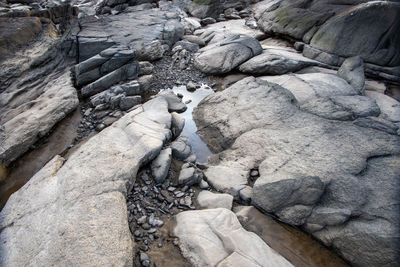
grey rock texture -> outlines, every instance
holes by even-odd
[[[209,191],[203,190],[198,194],[197,201],[201,208],[205,209],[224,208],[230,210],[232,209],[233,198],[230,194],[218,193],[213,193]]]
[[[201,171],[194,164],[186,163],[184,165],[183,163],[178,179],[178,184],[183,185],[192,186],[190,185],[195,185],[199,184],[202,180],[203,179],[203,175]]]
[[[364,66],[362,58],[359,56],[354,56],[356,57],[352,57],[345,60],[339,69],[337,73],[339,77],[341,77],[346,80],[349,84],[359,92],[359,94],[364,94],[365,88],[365,83]]]
[[[172,233],[179,238],[179,246],[184,256],[195,266],[288,266],[292,266],[287,260],[272,250],[262,239],[252,232],[249,232],[243,229],[234,213],[227,209],[220,208],[195,211],[186,211],[176,215],[176,225]]]
[[[239,66],[239,70],[242,72],[255,75],[275,75],[284,74],[290,72],[295,72],[306,67],[311,66],[317,66],[322,64],[317,61],[312,60],[303,56],[302,55],[280,47],[267,47],[269,48],[264,48],[263,53],[259,55],[252,58]]]
[[[214,179],[224,184],[224,179],[240,171],[244,174],[243,182],[246,183],[248,172],[258,166],[260,176],[255,182],[252,193],[252,203],[266,212],[273,213],[288,223],[300,226],[327,245],[333,247],[346,259],[355,265],[374,266],[382,264],[394,266],[397,260],[397,247],[400,237],[395,231],[399,226],[398,213],[394,209],[399,203],[397,178],[400,171],[399,165],[400,137],[366,123],[363,127],[358,126],[360,120],[379,119],[375,117],[367,117],[342,121],[326,119],[303,110],[299,105],[306,102],[298,101],[288,89],[293,84],[289,82],[281,86],[250,77],[238,82],[227,89],[205,98],[194,111],[194,118],[198,127],[198,134],[219,153],[210,159],[205,174],[209,182],[208,170],[219,169],[220,173]],[[342,88],[329,97],[343,96],[341,102],[355,94],[351,87],[352,91]],[[324,83],[333,78],[328,76],[325,82],[320,75],[321,90],[325,92]],[[373,186],[372,179],[382,181]],[[367,101],[367,108],[373,102]]]
[[[400,10],[400,4],[395,2],[377,1],[372,1],[355,6],[333,17],[320,27],[313,37],[310,42],[312,46],[329,53],[345,57],[359,55],[367,62],[385,66],[396,66],[400,65],[400,56],[396,48],[400,43],[400,33],[394,29],[399,28],[400,22],[399,16]],[[385,14],[385,19],[381,19],[383,14]]]
[[[172,152],[171,148],[165,148],[167,149],[163,149],[157,157],[157,158],[152,161],[151,166],[152,175],[157,183],[163,183],[168,174],[170,168],[172,156]]]
[[[121,47],[111,47],[88,59],[78,64],[73,68],[75,77],[75,82],[77,86],[85,85],[95,81],[106,74],[111,72],[121,67],[130,61],[135,58],[135,51],[127,48]]]
[[[221,42],[213,45],[207,46],[199,51],[194,60],[195,67],[201,71],[208,74],[222,74],[230,71],[249,59],[262,53],[262,48],[258,41],[254,38],[236,35]]]
[[[191,152],[191,148],[188,137],[184,136],[180,136],[173,142],[171,144],[172,153],[173,157],[179,160],[183,160],[190,156]]]
[[[396,50],[399,44],[399,33],[395,29],[399,27],[399,13],[400,7],[399,3],[392,1],[368,1],[364,0],[332,1],[328,0],[298,1],[284,0],[282,1],[263,1],[266,3],[255,6],[255,14],[261,29],[268,33],[274,33],[288,36],[302,41],[311,45],[311,47],[328,54],[341,57],[349,57],[359,55],[367,62],[383,66],[398,66],[400,61],[399,54]],[[331,58],[330,62],[336,66],[341,62],[334,62]]]
[[[143,60],[153,60],[162,56],[161,45],[165,44],[171,47],[176,41],[180,40],[184,33],[183,25],[179,21],[179,17],[180,9],[167,2],[161,2],[159,8],[154,8],[138,10],[128,8],[123,12],[117,15],[109,16],[102,16],[99,21],[93,17],[85,17],[80,23],[81,29],[77,35],[77,39],[79,46],[79,61],[83,61],[99,53],[103,50],[115,44],[132,47],[131,48],[137,50],[139,58],[144,55]]]
[[[400,120],[400,102],[384,94],[372,91],[366,91],[366,95],[371,98],[375,100],[381,110],[381,117],[384,119],[394,122],[399,122]]]
[[[28,150],[39,138],[43,137],[51,130],[54,125],[65,117],[69,113],[77,108],[79,102],[76,90],[73,86],[69,71],[65,71],[64,74],[49,77],[48,84],[41,86],[39,90],[29,92],[19,95],[13,95],[17,92],[10,92],[12,102],[2,104],[1,108],[2,112],[1,116],[0,139],[0,163],[7,165],[16,159]],[[4,91],[0,96],[4,102],[9,91]],[[22,100],[27,102],[18,103]]]
[[[305,74],[291,74],[276,76],[267,76],[261,77],[261,79],[278,84],[284,87],[290,91],[296,98],[300,105],[301,105],[317,97],[346,96],[356,95],[359,93],[344,80],[336,75],[323,73],[307,73]]]
[[[168,112],[168,102],[161,96],[146,103],[123,117],[111,126],[90,139],[65,160],[58,156],[51,161],[33,177],[20,190],[13,194],[0,214],[0,248],[2,252],[0,259],[2,266],[38,265],[42,266],[61,265],[94,266],[103,265],[131,266],[133,262],[133,244],[128,224],[126,201],[125,197],[130,185],[134,183],[139,168],[156,157],[171,135],[171,116]]]

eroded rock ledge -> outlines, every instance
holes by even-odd
[[[328,246],[335,248],[344,258],[357,265],[369,266],[382,264],[395,265],[397,252],[399,218],[396,208],[400,200],[396,195],[399,190],[398,179],[400,172],[400,137],[371,125],[358,126],[361,115],[343,120],[329,119],[310,113],[303,109],[304,102],[298,101],[290,91],[295,92],[297,88],[304,88],[291,83],[281,85],[294,85],[288,90],[276,84],[250,77],[238,82],[223,92],[219,92],[204,99],[195,110],[194,115],[200,134],[215,151],[221,152],[208,161],[208,169],[204,171],[208,183],[218,190],[227,192],[239,199],[240,191],[246,188],[250,170],[258,167],[260,174],[254,185],[252,192],[252,203],[266,212],[273,213],[285,222],[301,227]],[[330,88],[328,95],[311,97],[328,97],[336,95],[343,95],[356,101],[359,97],[352,91],[340,91]],[[323,84],[324,78],[319,76],[319,85]]]
[[[23,187],[11,196],[0,215],[0,235],[1,265],[8,266],[38,265],[42,266],[63,265],[79,265],[92,266],[105,265],[132,266],[133,257],[133,245],[127,219],[126,194],[129,187],[135,180],[136,174],[140,166],[155,158],[162,148],[164,143],[171,138],[171,116],[168,112],[168,101],[177,96],[165,94],[151,100],[135,109],[108,128],[90,139],[66,160],[57,155]]]

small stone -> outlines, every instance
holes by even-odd
[[[142,227],[144,230],[148,230],[152,227],[147,223],[146,223],[142,225]]]
[[[196,90],[197,86],[193,81],[190,81],[187,85],[186,87],[189,92],[194,92]]]
[[[152,228],[147,232],[150,234],[152,234],[156,232],[157,231],[156,228]]]
[[[180,98],[183,98],[183,94],[179,93],[176,95]]]
[[[99,132],[106,128],[106,125],[102,123],[101,123],[97,125],[95,129],[97,129],[95,130]]]
[[[147,216],[143,216],[138,219],[137,220],[137,224],[141,225],[145,223],[147,219]]]
[[[143,235],[143,234],[140,230],[136,230],[134,233],[134,236],[137,237],[142,237]]]
[[[259,175],[259,171],[257,170],[252,170],[250,174],[251,177],[258,177]]]
[[[162,248],[163,246],[163,244],[162,243],[158,243],[157,247],[158,245],[158,248]]]
[[[192,102],[192,100],[188,99],[190,100],[185,101],[185,104],[188,104]]]
[[[174,187],[170,186],[170,188],[169,186],[167,190],[171,192],[175,191],[176,189],[176,187]]]
[[[139,249],[143,251],[147,251],[149,249],[148,246],[144,245],[140,245],[139,248]]]
[[[204,189],[202,190],[207,189],[209,188],[209,187],[208,183],[204,180],[201,180],[201,182],[199,184],[200,189]]]

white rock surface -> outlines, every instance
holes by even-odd
[[[232,208],[233,199],[232,195],[228,194],[220,193],[214,193],[209,191],[203,190],[199,193],[199,194],[197,198],[198,203],[202,209],[224,208],[231,210]]]
[[[151,166],[152,173],[156,182],[159,183],[165,182],[164,181],[167,176],[171,163],[172,156],[172,152],[171,148],[165,148],[167,149],[163,149],[157,157],[157,158],[152,161]]]
[[[195,266],[260,266],[266,267],[271,266],[292,266],[287,260],[275,252],[259,237],[255,234],[247,231],[243,229],[234,213],[227,209],[220,208],[195,211],[186,211],[176,215],[176,225],[172,233],[179,238],[179,246],[184,256]]]

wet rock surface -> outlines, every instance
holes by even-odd
[[[25,265],[244,266],[347,266],[342,260],[321,245],[327,246],[354,266],[396,265],[396,245],[399,241],[398,188],[400,141],[400,107],[397,94],[399,79],[397,44],[398,4],[394,2],[372,1],[201,1],[136,1],[118,0],[106,1],[36,2],[0,1],[0,188],[2,203],[15,191],[0,214],[0,265]],[[296,226],[319,241],[314,240],[288,225]],[[283,222],[280,227],[268,214]]]

